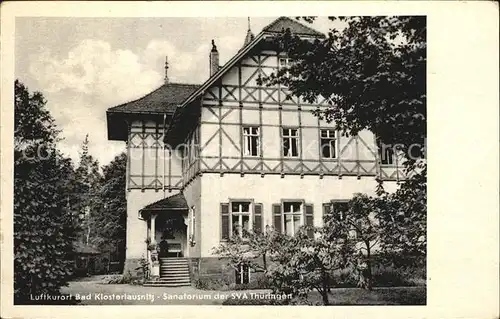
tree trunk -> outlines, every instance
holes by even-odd
[[[328,275],[325,270],[322,270],[322,288],[321,293],[324,306],[325,305],[329,305],[328,293],[329,289],[328,282]]]
[[[371,254],[371,249],[369,242],[367,244],[367,263],[366,276],[365,274],[366,280],[366,285],[368,286],[365,288],[371,291],[372,289],[372,273]]]
[[[262,257],[263,263],[264,272],[265,271],[267,271],[267,266],[266,253],[263,253]]]

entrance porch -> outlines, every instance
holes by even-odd
[[[188,227],[189,209],[183,194],[177,194],[146,206],[140,210],[141,218],[147,221],[147,233],[145,234],[147,246],[147,257],[149,264],[149,272],[151,280],[168,281],[175,285],[184,284],[190,284],[188,263],[186,258],[189,254],[188,243]]]

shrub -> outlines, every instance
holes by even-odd
[[[122,275],[116,276],[109,276],[105,277],[102,281],[103,284],[129,284],[138,285],[143,284],[145,280],[142,278],[140,278],[132,276],[131,272],[129,270],[128,272]]]
[[[197,289],[206,290],[222,290],[225,286],[227,290],[227,288],[230,283],[227,279],[228,278],[223,278],[217,277],[219,278],[209,277],[199,277],[195,279],[194,279],[193,283],[194,285]]]

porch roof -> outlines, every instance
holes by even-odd
[[[153,203],[146,206],[140,210],[141,212],[150,211],[176,210],[188,210],[189,208],[186,200],[183,194],[179,193],[180,194],[173,195],[169,197],[165,198]]]

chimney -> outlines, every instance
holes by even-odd
[[[214,75],[218,70],[219,68],[219,54],[217,50],[217,48],[213,39],[212,40],[212,48],[209,56],[210,70],[210,76]]]
[[[168,56],[165,56],[165,68],[164,83],[167,84],[169,83],[168,72],[169,65],[168,62]]]

